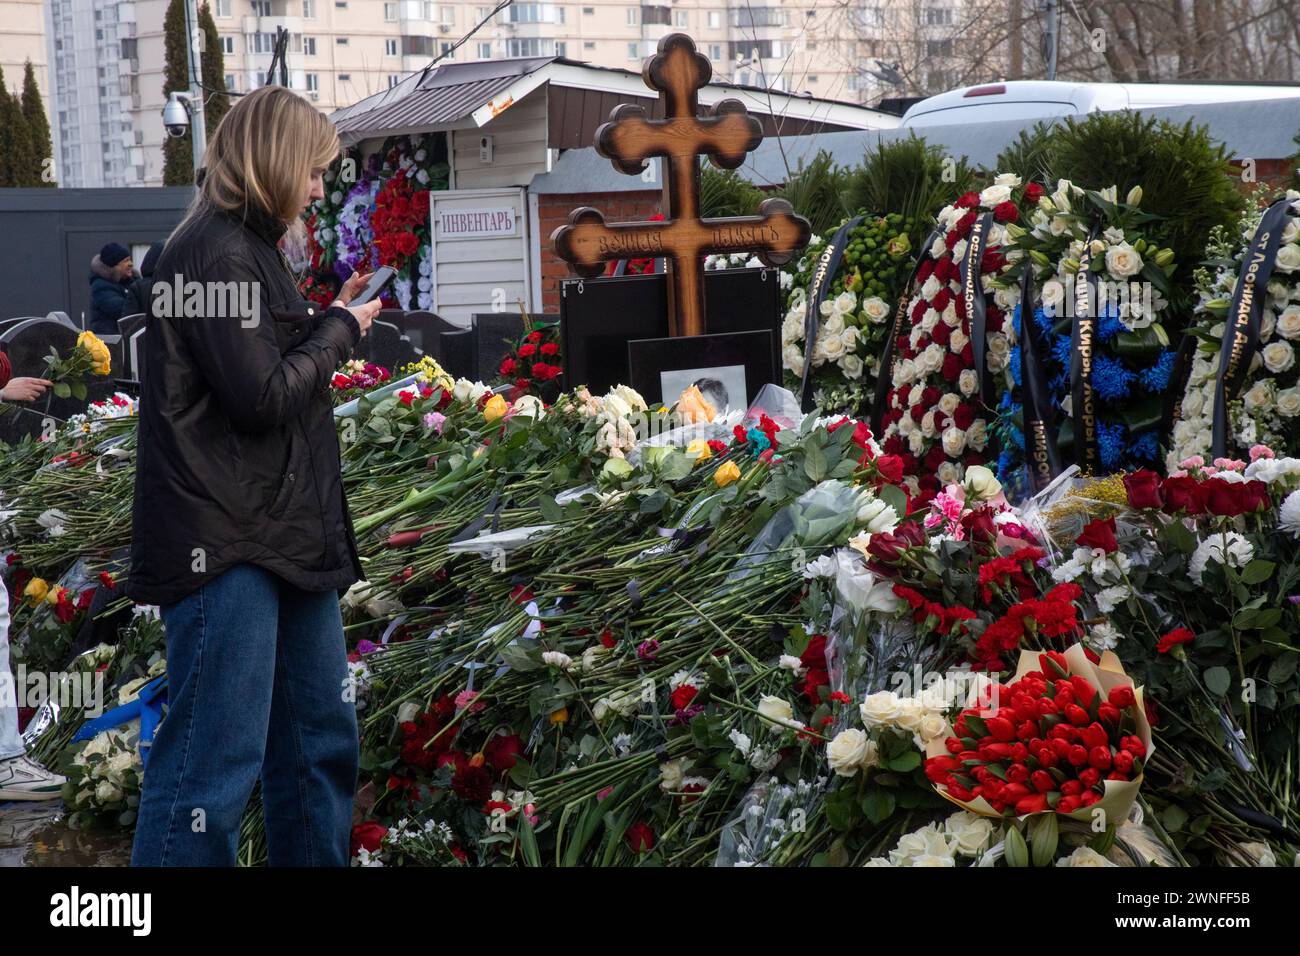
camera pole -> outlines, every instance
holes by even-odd
[[[189,108],[194,168],[196,172],[201,168],[206,147],[206,131],[204,113],[204,91],[202,87],[201,58],[203,43],[203,33],[198,20],[196,0],[185,0],[185,12],[188,53],[190,96]]]

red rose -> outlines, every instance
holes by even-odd
[[[507,357],[502,362],[499,369],[499,373],[504,377],[508,378],[514,376],[516,369],[516,364],[513,358]]]
[[[945,380],[955,383],[958,379],[963,368],[962,360],[959,356],[949,352],[944,358],[942,365],[942,374]]]
[[[525,343],[518,348],[518,355],[523,358],[530,357],[535,354],[537,347],[535,344],[529,343]]]
[[[1256,513],[1267,510],[1271,507],[1267,484],[1260,480],[1252,480],[1241,484],[1244,513]]]
[[[655,835],[653,829],[646,823],[638,821],[628,827],[625,833],[625,839],[630,849],[637,854],[651,850],[655,842]]]
[[[1206,508],[1212,514],[1225,517],[1236,517],[1246,512],[1246,496],[1244,483],[1227,481],[1217,478],[1211,478],[1204,483],[1203,487],[1206,493]]]
[[[1115,532],[1115,519],[1113,516],[1105,519],[1097,519],[1088,523],[1075,541],[1078,546],[1091,549],[1100,549],[1109,554],[1115,552],[1118,548]]]
[[[1166,478],[1161,487],[1164,500],[1163,508],[1167,513],[1174,514],[1181,513],[1190,516],[1198,516],[1205,512],[1206,495],[1201,482],[1189,475]],[[1131,476],[1125,476],[1126,480]]]
[[[1167,633],[1159,639],[1156,649],[1158,653],[1168,653],[1176,646],[1193,641],[1195,637],[1195,633],[1184,627],[1179,627]]]
[[[1162,504],[1160,488],[1160,478],[1155,472],[1145,469],[1123,475],[1123,481],[1127,492],[1129,505],[1134,508],[1160,508]]]
[[[875,462],[878,472],[882,479],[892,484],[896,484],[902,480],[904,472],[904,464],[902,458],[896,455],[889,454],[878,457]]]
[[[364,848],[371,853],[378,851],[384,837],[388,833],[387,828],[375,821],[367,821],[353,826],[351,834],[351,855],[356,856],[360,849]]]
[[[552,356],[558,353],[559,349],[559,344],[552,342],[541,345],[540,349],[540,353],[545,356]]]
[[[993,212],[995,221],[1003,223],[1008,222],[1013,222],[1018,220],[1018,209],[1014,203],[1010,201],[1006,201],[995,205]]]
[[[493,736],[484,746],[483,751],[486,762],[499,772],[508,771],[514,767],[522,753],[524,748],[522,739],[514,734]]]
[[[1045,190],[1039,183],[1031,182],[1025,186],[1025,198],[1027,202],[1035,204],[1040,200],[1045,193]]]

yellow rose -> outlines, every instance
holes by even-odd
[[[712,477],[716,485],[720,488],[727,486],[740,478],[740,470],[734,462],[728,461],[719,466]]]
[[[48,584],[43,578],[35,577],[29,581],[24,590],[24,596],[30,599],[33,605],[38,604],[45,600],[48,590]]]
[[[484,406],[483,413],[484,417],[487,422],[493,422],[502,418],[508,409],[508,404],[502,395],[493,395]]]
[[[692,385],[683,391],[676,404],[676,408],[684,423],[690,424],[711,422],[717,413],[713,405],[706,400],[696,385]]]
[[[567,707],[562,707],[549,715],[549,720],[552,725],[560,725],[568,722],[568,714]]]
[[[712,451],[708,445],[707,441],[703,439],[695,439],[688,444],[686,451],[688,457],[694,458],[697,463],[705,461],[713,456]]]
[[[67,590],[59,585],[52,588],[49,588],[45,596],[45,601],[52,605],[57,605],[61,595]]]

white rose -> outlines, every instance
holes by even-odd
[[[840,338],[846,350],[852,351],[857,345],[860,335],[858,328],[850,326],[845,328],[840,334]]]
[[[942,314],[943,321],[951,328],[957,328],[960,324],[961,320],[957,313],[954,300],[949,302]]]
[[[516,417],[526,417],[539,420],[545,416],[545,410],[542,402],[537,396],[526,394],[516,399],[511,407]]]
[[[847,353],[839,360],[839,364],[846,378],[853,379],[861,378],[864,366],[860,357],[854,353]]]
[[[1244,406],[1249,410],[1255,411],[1268,408],[1272,403],[1272,393],[1273,389],[1271,381],[1264,380],[1256,383],[1242,396]]]
[[[886,689],[867,696],[860,706],[860,717],[864,725],[869,728],[877,726],[892,724],[900,712],[902,703],[895,693]]]
[[[942,437],[942,445],[945,452],[950,458],[959,458],[965,449],[967,437],[965,432],[954,425],[944,431]]]
[[[895,720],[896,725],[908,731],[918,731],[925,716],[926,712],[920,701],[915,698],[907,698],[900,701],[898,714]]]
[[[1300,306],[1294,305],[1288,305],[1277,318],[1276,331],[1283,338],[1294,340],[1300,337]]]
[[[890,314],[890,307],[883,299],[874,296],[866,299],[862,302],[861,309],[862,313],[869,322],[878,324],[886,321]]]
[[[929,438],[934,438],[937,427],[935,423],[935,410],[931,409],[925,413],[920,420],[920,433]]]
[[[956,409],[961,402],[961,397],[953,393],[945,393],[939,400],[937,404],[939,411],[946,416],[950,417],[954,414]]]
[[[846,290],[834,299],[834,303],[835,311],[841,315],[852,312],[856,307],[857,303],[855,294]]]
[[[801,376],[803,372],[804,357],[802,352],[797,345],[789,344],[782,349],[782,360],[784,368],[788,369],[797,376]]]
[[[963,395],[968,397],[973,395],[977,391],[979,383],[976,372],[972,369],[965,369],[960,372],[958,382],[958,386]]]
[[[108,780],[102,780],[95,789],[94,794],[96,799],[102,804],[114,803],[122,799],[123,793],[121,789]]]
[[[830,336],[838,336],[844,331],[845,327],[842,314],[837,312],[831,312],[822,322],[818,337],[820,338],[823,334]],[[825,307],[827,303],[823,302],[823,314],[825,314]]]
[[[945,486],[959,482],[961,475],[958,467],[954,462],[946,461],[936,470],[936,476],[941,485]]]
[[[1279,340],[1271,343],[1263,349],[1263,359],[1265,367],[1271,372],[1275,374],[1288,370],[1295,364],[1295,355],[1294,348],[1288,342]]]
[[[1014,173],[1005,173],[995,176],[994,185],[1010,187],[1014,188],[1020,185],[1022,181],[1020,177]]]
[[[1143,262],[1137,250],[1126,242],[1122,242],[1117,246],[1113,246],[1106,250],[1106,269],[1116,278],[1125,278],[1138,274],[1143,266]]]
[[[557,668],[566,671],[570,669],[572,665],[572,660],[568,655],[558,651],[547,651],[542,654],[542,661],[546,664]]]
[[[964,483],[969,500],[993,500],[1002,490],[1002,486],[991,470],[981,465],[974,465],[966,469]]]
[[[1286,417],[1293,417],[1300,416],[1300,387],[1293,387],[1279,391],[1276,397],[1276,409],[1279,415]]]
[[[1056,867],[1090,867],[1094,868],[1107,867],[1112,867],[1117,865],[1087,846],[1079,846],[1070,855],[1056,861]]]
[[[987,207],[993,207],[1003,202],[1009,201],[1011,196],[1011,188],[1009,185],[999,184],[995,182],[995,184],[984,189],[980,194],[980,205]]]
[[[977,451],[983,451],[988,442],[987,425],[983,419],[976,419],[969,428],[966,433],[967,445]]]
[[[836,361],[845,353],[845,345],[838,333],[829,333],[824,335],[819,335],[817,342],[817,347],[827,360]]]
[[[919,327],[923,333],[930,334],[938,323],[940,319],[940,314],[932,308],[928,308],[923,314]]]
[[[773,722],[769,728],[774,732],[780,732],[781,726],[793,726],[797,724],[792,720],[793,710],[792,705],[783,699],[770,695],[765,695],[760,699],[757,709],[762,716]]]
[[[1283,272],[1293,272],[1300,268],[1300,245],[1293,243],[1286,243],[1279,248],[1275,261],[1275,268]]]
[[[944,821],[944,830],[954,850],[960,855],[971,858],[976,857],[989,846],[994,830],[991,820],[966,811],[958,811]]]
[[[827,759],[831,768],[839,777],[850,777],[855,776],[867,759],[868,749],[872,743],[865,731],[854,728],[842,731],[833,738],[827,746]]]
[[[919,430],[915,430],[908,436],[909,450],[913,455],[921,456],[925,449],[925,438]]]
[[[948,733],[948,723],[940,714],[930,713],[924,716],[916,730],[924,744]]]

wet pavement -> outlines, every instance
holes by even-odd
[[[130,858],[132,830],[75,830],[67,826],[62,800],[53,801],[0,803],[0,867],[47,866],[85,867],[92,866],[128,866]]]

